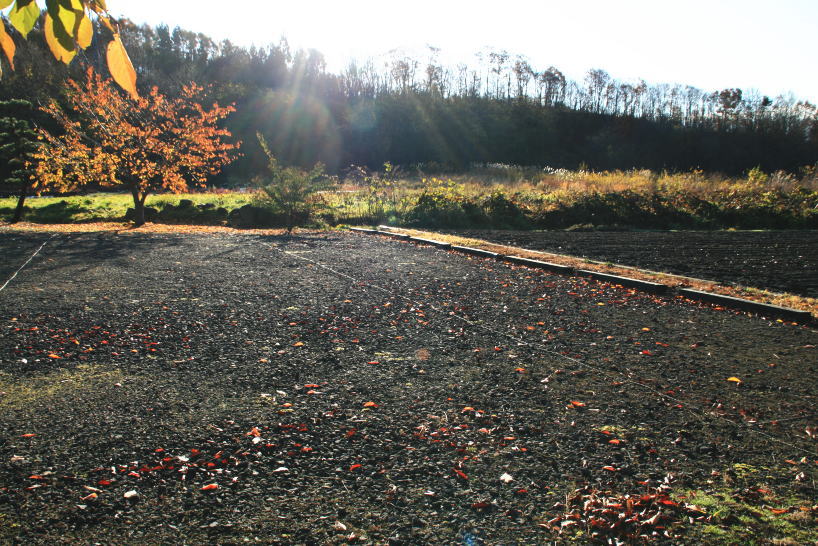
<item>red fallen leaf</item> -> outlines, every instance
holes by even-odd
[[[495,346],[494,349],[495,352],[501,352],[503,349],[501,347],[497,346]]]
[[[664,498],[662,499],[657,500],[657,504],[658,503],[668,506],[678,506],[678,503],[674,501],[669,499]]]
[[[363,407],[368,408],[375,408],[380,407],[376,403],[372,401],[368,401],[363,404]]]
[[[313,448],[308,446],[305,446],[301,448],[301,452],[308,453],[313,451]]]
[[[585,407],[586,405],[585,403],[578,401],[570,401],[569,404],[574,407],[576,408],[579,407]]]
[[[664,347],[669,347],[669,344],[662,342],[656,342],[656,345]]]
[[[646,350],[641,351],[641,354],[644,355],[649,356],[653,356],[653,353],[650,351],[646,349]]]
[[[799,464],[799,463],[795,461],[790,459],[787,459],[783,462],[789,463],[787,464],[795,465]]]
[[[478,429],[478,433],[479,432],[483,434],[490,434],[490,430],[486,428],[480,428],[482,429]]]
[[[475,409],[474,408],[470,406],[467,406],[462,409],[461,413],[463,413],[475,411]]]
[[[42,476],[38,475],[33,475],[29,476],[29,479],[38,480],[42,480],[46,479]]]
[[[214,483],[209,484],[205,485],[201,488],[202,491],[206,491],[215,490],[219,488],[218,484]]]
[[[47,356],[50,358],[55,359],[61,359],[62,357],[58,355],[53,353],[49,353]]]
[[[304,343],[300,341],[295,343],[291,346],[295,347],[299,347],[304,346]]]
[[[262,435],[257,427],[253,427],[248,433],[245,434],[248,436],[259,437]]]
[[[83,498],[82,496],[80,500],[85,501],[96,499],[98,497],[97,493],[95,493],[93,492]]]
[[[609,465],[608,466],[604,466],[602,467],[603,469],[604,470],[612,472],[616,472],[618,470],[614,467]]]
[[[158,448],[153,451],[156,453],[160,453],[164,452],[164,449],[162,448]]]
[[[607,442],[610,444],[617,445],[621,444],[621,440],[617,439],[612,439]]]
[[[469,479],[467,475],[462,471],[458,469],[454,468],[453,467],[453,471],[456,475],[465,480],[467,480]]]
[[[369,361],[368,364],[373,365],[377,365],[381,363],[378,361]]]
[[[351,438],[353,436],[357,433],[357,429],[353,428],[352,428],[348,430],[347,430],[345,434],[347,438]]]
[[[34,437],[37,435],[34,433],[27,433],[20,436],[23,438],[29,438]]]
[[[306,394],[310,395],[314,395],[318,392],[316,391],[311,389],[306,392]]]
[[[110,485],[112,482],[108,480],[102,479],[97,482],[98,485],[105,486]]]
[[[527,494],[528,492],[528,490],[524,488],[523,488],[516,490],[515,493],[520,495]]]
[[[517,367],[519,368],[515,368],[515,372],[520,373],[525,373],[526,371],[526,369],[521,367]]]
[[[788,509],[784,509],[772,508],[770,510],[772,513],[777,515],[782,514],[788,512]]]
[[[312,384],[305,384],[304,387],[305,388],[309,389],[318,388],[320,387],[320,385],[311,383]]]
[[[356,470],[362,467],[362,465],[360,464],[353,464],[349,467],[349,471],[351,472]]]

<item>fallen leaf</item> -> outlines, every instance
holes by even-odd
[[[462,409],[462,413],[471,412],[476,410],[474,408],[470,406],[467,406]]]
[[[219,488],[218,484],[214,483],[209,484],[205,485],[201,488],[202,491],[206,491],[215,490]]]
[[[462,471],[456,468],[453,468],[453,471],[456,475],[465,480],[467,480],[469,479],[467,475]]]
[[[609,465],[608,466],[604,466],[602,467],[603,469],[604,470],[612,472],[616,472],[618,470],[614,467]]]
[[[368,401],[363,404],[363,407],[368,408],[375,408],[380,407],[376,403],[372,401]]]
[[[585,403],[578,401],[570,401],[569,404],[574,407],[576,408],[581,407],[585,407],[586,405]]]
[[[741,384],[742,382],[742,380],[737,377],[733,376],[727,378],[727,381],[732,382],[736,382],[734,383]]]
[[[138,496],[139,495],[137,491],[135,490],[129,490],[123,494],[123,497],[127,499],[134,498]]]
[[[513,477],[509,474],[508,473],[504,473],[500,476],[499,480],[505,483],[509,483],[513,481]]]
[[[254,427],[245,435],[250,436],[259,437],[262,435],[261,434],[257,427]]]
[[[294,343],[292,346],[295,347],[299,347],[304,346],[304,343],[299,341],[299,342]]]
[[[353,464],[349,467],[349,471],[351,472],[356,470],[362,467],[362,466],[363,465],[355,463],[357,464]]]
[[[34,433],[27,433],[20,436],[23,438],[31,438],[36,436],[36,434]]]

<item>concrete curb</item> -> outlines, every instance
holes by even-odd
[[[576,270],[569,266],[514,256],[506,255],[475,248],[455,245],[446,242],[416,237],[381,229],[389,226],[379,226],[379,229],[351,228],[348,230],[363,234],[382,235],[396,239],[429,245],[442,249],[455,251],[475,256],[493,258],[512,263],[564,275],[577,275],[636,289],[649,293],[671,295],[673,291],[669,285],[587,270]],[[674,292],[689,299],[720,305],[769,317],[781,318],[802,324],[806,324],[818,321],[810,312],[757,302],[740,298],[685,288],[679,288]]]
[[[504,256],[501,258],[505,261],[538,269],[547,270],[551,272],[566,275],[572,275],[574,271],[573,267],[553,263],[514,256]]]
[[[647,292],[657,294],[665,294],[670,290],[669,286],[663,284],[620,276],[587,270],[577,270],[576,275],[585,276],[601,281],[638,289]]]
[[[722,305],[726,307],[734,308],[755,313],[762,315],[784,319],[800,323],[807,323],[812,322],[813,318],[810,312],[757,302],[729,296],[690,289],[683,288],[678,290],[679,294],[690,299]]]
[[[372,229],[361,228],[357,228],[351,227],[353,228],[348,228],[349,230],[350,231],[358,233],[367,234],[379,234],[378,230]]]
[[[379,230],[375,233],[379,234],[396,239],[401,240],[408,240],[410,239],[410,235],[398,233],[383,231]]]
[[[455,245],[451,245],[451,250],[479,257],[493,258],[496,259],[503,257],[498,253],[476,248]]]
[[[434,246],[438,248],[445,249],[449,249],[453,246],[451,244],[446,242],[429,239],[414,237],[413,236],[408,239],[411,243],[412,242]]]

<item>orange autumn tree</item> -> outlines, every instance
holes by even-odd
[[[63,134],[57,137],[44,130],[40,131],[44,144],[38,153],[36,191],[54,189],[63,191],[98,185],[104,188],[122,188],[133,196],[136,225],[145,223],[145,200],[152,193],[170,192],[179,193],[188,190],[190,186],[203,187],[208,177],[216,174],[237,156],[240,143],[227,142],[232,133],[217,124],[236,109],[231,105],[223,107],[215,103],[208,109],[199,103],[205,89],[193,83],[184,86],[177,98],[164,97],[155,86],[146,96],[134,98],[126,95],[89,68],[84,85],[69,79],[67,100],[72,116],[63,111],[54,101],[43,109],[55,118],[63,130]]]

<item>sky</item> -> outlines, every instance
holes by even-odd
[[[265,45],[286,37],[292,48],[315,48],[324,54],[330,70],[338,71],[352,59],[384,59],[390,50],[425,51],[428,45],[440,48],[442,61],[476,64],[473,54],[487,48],[525,55],[536,70],[553,65],[570,78],[581,81],[589,69],[602,69],[618,80],[635,81],[641,78],[650,83],[679,83],[710,91],[736,87],[770,96],[791,93],[796,97],[818,104],[818,0],[561,0],[496,0],[492,2],[452,0],[377,1],[367,0],[325,1],[307,0],[108,0],[108,6],[114,16],[125,16],[137,23],[165,24],[207,34],[218,41],[226,38],[239,45]]]

